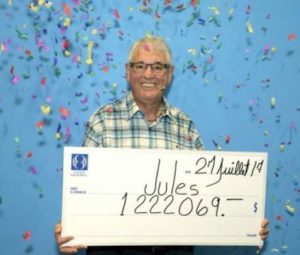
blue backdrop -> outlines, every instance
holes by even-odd
[[[61,1],[34,1],[0,0],[0,200],[0,253],[4,255],[10,254],[51,255],[57,254],[53,233],[55,223],[60,221],[62,180],[62,150],[65,145],[81,146],[86,120],[98,107],[123,95],[127,89],[124,64],[127,59],[128,49],[133,41],[148,34],[160,35],[168,41],[174,53],[175,75],[171,89],[167,96],[170,102],[185,111],[194,121],[208,150],[265,151],[269,153],[266,217],[270,220],[270,235],[262,254],[296,254],[297,243],[300,239],[299,188],[300,148],[299,130],[300,120],[300,79],[299,50],[300,20],[299,16],[300,2],[296,0],[251,0],[245,1],[187,0],[99,1],[83,0]],[[256,254],[255,247],[196,247],[195,254]]]

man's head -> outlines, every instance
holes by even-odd
[[[126,65],[126,73],[127,79],[131,87],[133,96],[137,103],[145,104],[146,103],[161,102],[165,90],[172,80],[174,68],[172,64],[172,55],[170,49],[163,39],[156,37],[146,37],[134,43],[129,53],[128,62]]]

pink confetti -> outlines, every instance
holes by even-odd
[[[46,83],[47,78],[45,77],[43,78],[42,78],[40,82],[43,87],[44,85],[45,87]]]
[[[295,33],[292,33],[288,35],[288,40],[291,41],[295,40],[297,36],[296,35]]]
[[[83,98],[85,99],[80,100],[80,103],[84,104],[88,102],[88,97]]]
[[[37,122],[36,123],[36,128],[42,129],[43,127],[44,129],[45,123],[44,121],[39,121]]]
[[[17,75],[16,75],[12,78],[11,82],[15,85],[19,83],[20,79],[21,78]]]
[[[14,66],[11,66],[10,70],[10,74],[12,74],[13,76],[14,72]]]
[[[225,138],[225,143],[228,144],[229,144],[231,140],[231,136],[229,135],[228,134]]]
[[[199,0],[191,0],[191,5],[194,7],[199,4]]]
[[[32,156],[32,152],[30,151],[26,153],[26,157],[29,158],[33,157]]]
[[[28,231],[25,231],[24,235],[23,233],[23,239],[27,241],[30,240],[32,235],[30,231],[26,230]]]
[[[120,19],[120,15],[117,9],[114,9],[113,12],[113,14],[116,19]]]
[[[30,166],[30,172],[35,175],[36,173],[37,175],[37,170],[34,166]]]
[[[71,9],[68,4],[64,3],[62,3],[62,7],[65,15],[67,16],[71,16]]]
[[[164,0],[164,5],[170,5],[172,2],[172,0]]]
[[[65,119],[69,117],[70,115],[70,110],[64,107],[60,107],[59,110],[60,113],[62,118]]]
[[[71,135],[71,132],[69,127],[66,127],[65,138],[65,143],[67,143]]]
[[[146,42],[143,46],[144,50],[149,51],[151,50],[149,49],[151,49],[149,44],[147,43]]]

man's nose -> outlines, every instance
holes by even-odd
[[[144,72],[144,76],[149,77],[153,77],[152,65],[151,67],[151,65],[147,65],[145,71]]]

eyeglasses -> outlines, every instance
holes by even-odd
[[[151,70],[154,74],[161,75],[165,73],[170,67],[170,64],[165,64],[157,62],[158,63],[147,64],[142,62],[138,62],[134,63],[132,61],[129,65],[136,73],[141,74],[145,72],[150,65]]]

